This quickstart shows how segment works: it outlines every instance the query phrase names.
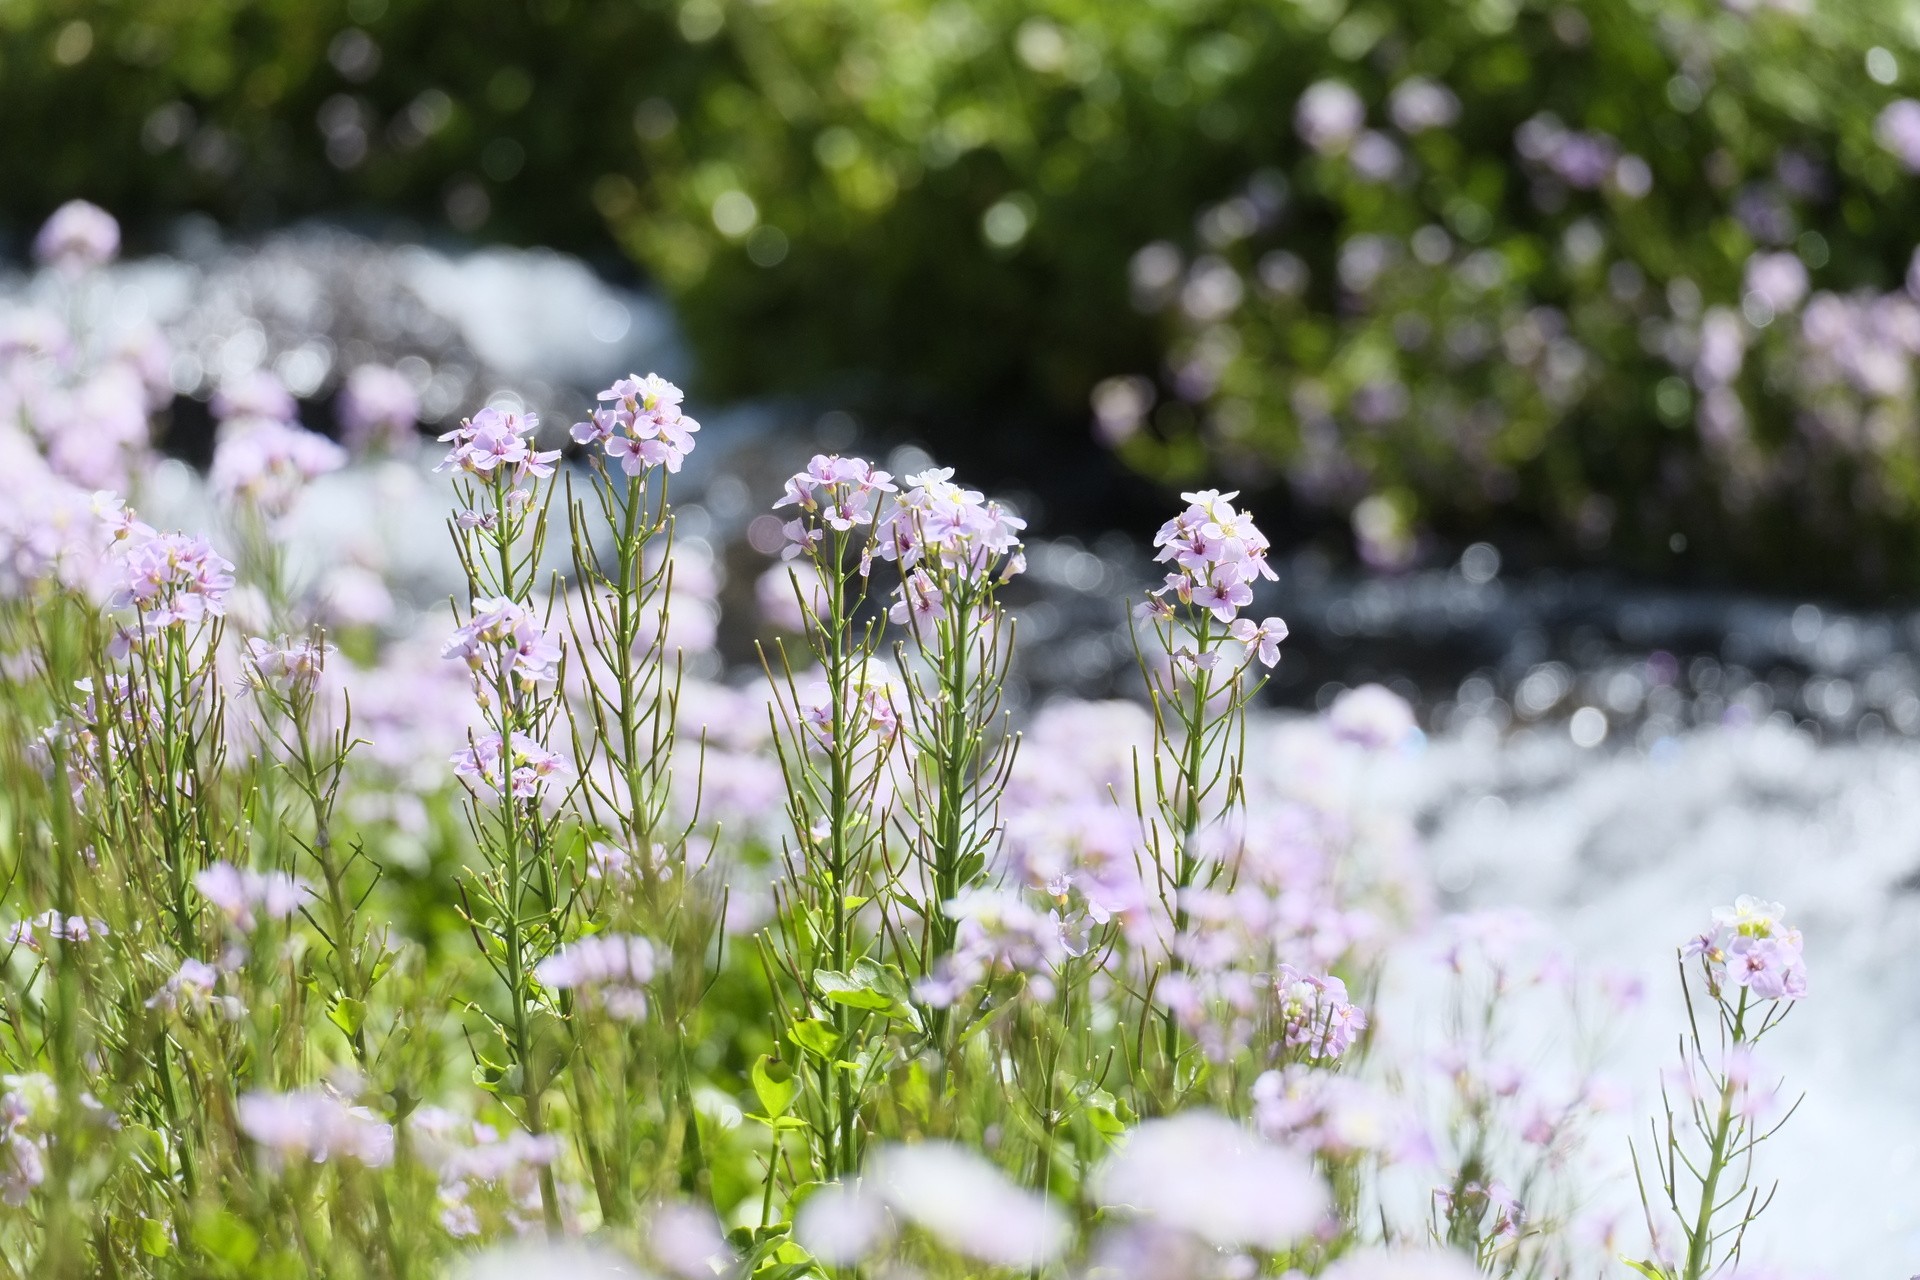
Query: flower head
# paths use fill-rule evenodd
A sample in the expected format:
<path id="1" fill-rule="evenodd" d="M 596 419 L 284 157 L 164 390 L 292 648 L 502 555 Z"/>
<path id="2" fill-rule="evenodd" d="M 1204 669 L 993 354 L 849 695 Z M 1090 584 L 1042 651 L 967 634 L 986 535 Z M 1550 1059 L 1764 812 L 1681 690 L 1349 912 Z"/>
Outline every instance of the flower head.
<path id="1" fill-rule="evenodd" d="M 250 636 L 246 641 L 249 669 L 245 677 L 249 683 L 277 691 L 288 697 L 310 694 L 315 687 L 329 657 L 338 651 L 334 647 L 310 637 L 293 638 L 283 636 L 277 642 Z"/>
<path id="2" fill-rule="evenodd" d="M 1327 712 L 1327 722 L 1336 737 L 1371 750 L 1386 750 L 1403 746 L 1419 732 L 1412 709 L 1404 698 L 1379 684 L 1369 683 L 1340 692 Z"/>
<path id="3" fill-rule="evenodd" d="M 1096 1172 L 1095 1195 L 1102 1206 L 1129 1209 L 1196 1235 L 1219 1248 L 1255 1247 L 1283 1250 L 1313 1231 L 1331 1206 L 1327 1192 L 1306 1158 L 1262 1139 L 1225 1116 L 1209 1111 L 1189 1111 L 1140 1124 Z"/>
<path id="4" fill-rule="evenodd" d="M 238 1103 L 239 1128 L 256 1143 L 286 1159 L 296 1158 L 322 1163 L 338 1158 L 350 1159 L 373 1169 L 390 1164 L 393 1153 L 393 1129 L 366 1107 L 351 1105 L 328 1089 L 316 1088 L 281 1095 L 257 1091 L 243 1094 Z"/>
<path id="5" fill-rule="evenodd" d="M 8 929 L 4 939 L 9 946 L 23 945 L 32 950 L 41 950 L 46 939 L 56 939 L 71 943 L 83 943 L 108 934 L 108 926 L 104 921 L 78 915 L 64 915 L 56 910 L 50 909 L 31 919 L 16 923 Z"/>
<path id="6" fill-rule="evenodd" d="M 1211 611 L 1220 622 L 1233 623 L 1240 609 L 1252 602 L 1252 583 L 1261 578 L 1278 579 L 1267 562 L 1269 543 L 1247 514 L 1233 507 L 1230 500 L 1238 495 L 1209 490 L 1181 495 L 1191 504 L 1185 511 L 1162 526 L 1153 539 L 1157 561 L 1171 564 L 1163 586 L 1153 593 L 1157 598 L 1172 595 L 1184 604 Z M 1279 620 L 1269 619 L 1256 632 Z"/>
<path id="7" fill-rule="evenodd" d="M 143 537 L 135 533 L 111 544 L 119 559 L 119 580 L 109 599 L 110 607 L 134 607 L 142 631 L 192 623 L 224 615 L 226 598 L 234 583 L 232 563 L 215 552 L 205 538 L 175 532 Z"/>
<path id="8" fill-rule="evenodd" d="M 413 440 L 421 409 L 419 397 L 413 385 L 403 374 L 388 366 L 369 364 L 356 367 L 342 386 L 337 408 L 343 439 L 350 448 L 361 450 L 377 444 L 396 446 Z"/>
<path id="9" fill-rule="evenodd" d="M 442 647 L 442 657 L 464 661 L 484 687 L 503 669 L 524 685 L 548 684 L 558 679 L 558 667 L 563 651 L 559 639 L 545 627 L 529 608 L 508 597 L 484 597 L 474 600 L 468 622 L 458 628 Z"/>
<path id="10" fill-rule="evenodd" d="M 263 419 L 225 436 L 216 449 L 209 475 L 215 492 L 228 501 L 243 502 L 270 517 L 283 516 L 291 509 L 296 498 L 314 478 L 341 468 L 346 463 L 346 451 L 324 437 L 296 425 Z"/>
<path id="11" fill-rule="evenodd" d="M 243 429 L 269 422 L 285 425 L 297 424 L 298 403 L 281 378 L 262 368 L 251 372 L 224 380 L 211 401 L 211 412 L 222 424 Z"/>
<path id="12" fill-rule="evenodd" d="M 469 747 L 452 755 L 451 760 L 456 776 L 474 780 L 485 789 L 498 794 L 503 788 L 503 772 L 510 780 L 511 796 L 516 799 L 527 799 L 538 795 L 549 782 L 566 782 L 575 776 L 574 768 L 566 758 L 547 749 L 527 734 L 517 731 L 512 734 L 510 758 L 503 761 L 502 740 L 498 731 L 476 737 Z"/>
<path id="13" fill-rule="evenodd" d="M 538 419 L 536 414 L 504 410 L 489 405 L 451 431 L 439 436 L 440 441 L 452 445 L 446 457 L 436 466 L 435 471 L 455 470 L 483 478 L 502 476 L 512 488 L 522 488 L 530 478 L 551 476 L 559 451 L 536 451 L 525 438 L 538 428 Z"/>
<path id="14" fill-rule="evenodd" d="M 558 990 L 575 990 L 599 1004 L 612 1017 L 625 1021 L 637 1021 L 645 1017 L 647 1006 L 646 986 L 655 974 L 654 946 L 644 937 L 624 935 L 591 935 L 563 947 L 536 965 L 534 975 L 543 986 Z"/>
<path id="15" fill-rule="evenodd" d="M 1801 931 L 1786 924 L 1782 905 L 1742 894 L 1731 907 L 1715 909 L 1713 928 L 1687 942 L 1682 955 L 1700 958 L 1706 970 L 1710 987 L 1716 994 L 1727 985 L 1745 989 L 1765 1000 L 1795 1000 L 1804 996 L 1807 990 Z"/>
<path id="16" fill-rule="evenodd" d="M 1338 1158 L 1363 1153 L 1390 1160 L 1407 1159 L 1430 1154 L 1432 1148 L 1411 1107 L 1373 1084 L 1302 1062 L 1264 1073 L 1255 1081 L 1252 1092 L 1254 1126 L 1268 1138 Z"/>
<path id="17" fill-rule="evenodd" d="M 618 460 L 625 475 L 636 476 L 653 467 L 664 465 L 670 473 L 677 473 L 696 444 L 692 436 L 700 429 L 699 423 L 681 412 L 682 390 L 656 374 L 622 378 L 597 396 L 605 404 L 592 412 L 588 420 L 574 425 L 569 433 L 577 443 L 599 446 L 607 457 Z"/>
<path id="18" fill-rule="evenodd" d="M 955 578 L 976 583 L 1003 581 L 1025 569 L 1019 536 L 1026 522 L 975 491 L 951 483 L 952 469 L 939 468 L 906 477 L 907 488 L 877 524 L 877 551 L 883 558 L 898 562 L 903 572 L 925 570 L 929 586 Z M 895 621 L 920 612 L 903 586 Z"/>
<path id="19" fill-rule="evenodd" d="M 776 510 L 791 506 L 798 508 L 798 517 L 782 527 L 788 542 L 782 553 L 789 559 L 808 553 L 820 543 L 825 531 L 846 532 L 856 527 L 873 525 L 883 497 L 897 490 L 890 473 L 875 468 L 864 459 L 816 454 L 806 469 L 787 479 L 783 497 L 772 506 Z"/>
<path id="20" fill-rule="evenodd" d="M 1059 1255 L 1068 1243 L 1072 1232 L 1065 1214 L 1049 1200 L 1019 1186 L 981 1155 L 962 1146 L 936 1141 L 885 1147 L 872 1158 L 867 1182 L 891 1208 L 955 1252 L 989 1265 L 1026 1270 L 1041 1267 Z"/>
<path id="21" fill-rule="evenodd" d="M 1316 1059 L 1337 1059 L 1346 1052 L 1369 1023 L 1365 1012 L 1349 1001 L 1345 983 L 1336 976 L 1310 974 L 1283 963 L 1275 977 L 1286 1045 L 1303 1049 L 1308 1057 Z"/>
<path id="22" fill-rule="evenodd" d="M 899 728 L 898 706 L 902 705 L 903 691 L 898 680 L 879 672 L 863 669 L 855 685 L 848 690 L 846 704 L 839 717 L 839 728 L 856 739 L 870 735 L 882 749 L 891 744 Z M 835 710 L 832 692 L 827 683 L 821 682 L 812 686 L 802 699 L 799 708 L 800 721 L 823 750 L 833 750 L 836 740 Z"/>
<path id="23" fill-rule="evenodd" d="M 1279 617 L 1269 617 L 1256 624 L 1249 618 L 1237 618 L 1230 624 L 1229 633 L 1233 639 L 1246 646 L 1263 666 L 1270 668 L 1276 665 L 1280 659 L 1279 645 L 1288 635 L 1288 625 Z"/>
<path id="24" fill-rule="evenodd" d="M 75 271 L 104 265 L 114 259 L 120 247 L 120 232 L 118 222 L 104 210 L 89 202 L 76 199 L 60 206 L 42 226 L 34 241 L 35 256 L 44 263 L 64 270 Z"/>
<path id="25" fill-rule="evenodd" d="M 305 881 L 281 871 L 262 872 L 240 868 L 220 860 L 195 875 L 194 886 L 238 930 L 249 933 L 255 926 L 258 914 L 277 921 L 291 917 L 312 892 Z"/>

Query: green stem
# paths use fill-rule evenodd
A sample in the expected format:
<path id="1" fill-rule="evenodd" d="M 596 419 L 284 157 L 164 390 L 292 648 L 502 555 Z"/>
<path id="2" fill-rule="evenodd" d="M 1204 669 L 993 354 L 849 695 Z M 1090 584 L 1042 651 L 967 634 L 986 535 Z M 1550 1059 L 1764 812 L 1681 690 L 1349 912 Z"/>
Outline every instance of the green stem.
<path id="1" fill-rule="evenodd" d="M 1176 836 L 1173 941 L 1176 948 L 1190 921 L 1185 900 L 1200 861 L 1193 849 L 1202 823 L 1201 800 L 1207 706 L 1209 701 L 1208 672 L 1196 663 L 1208 653 L 1212 640 L 1211 615 L 1202 614 L 1196 638 L 1196 662 L 1192 683 L 1191 702 L 1183 707 L 1184 740 L 1178 785 L 1181 804 Z M 1180 1049 L 1180 1032 L 1175 1012 L 1169 1008 L 1164 1021 L 1163 1047 L 1170 1091 L 1177 1084 L 1176 1066 Z M 1169 961 L 1176 973 L 1185 967 L 1176 950 Z"/>
<path id="2" fill-rule="evenodd" d="M 1720 1095 L 1720 1104 L 1710 1139 L 1709 1158 L 1701 1189 L 1701 1197 L 1693 1226 L 1688 1235 L 1689 1247 L 1683 1280 L 1701 1280 L 1707 1275 L 1711 1258 L 1712 1221 L 1716 1207 L 1718 1186 L 1727 1162 L 1727 1146 L 1733 1122 L 1734 1081 L 1729 1077 L 1723 1079 Z M 1736 1048 L 1744 1043 L 1744 1021 L 1749 994 L 1743 987 L 1736 1011 L 1732 1042 Z"/>

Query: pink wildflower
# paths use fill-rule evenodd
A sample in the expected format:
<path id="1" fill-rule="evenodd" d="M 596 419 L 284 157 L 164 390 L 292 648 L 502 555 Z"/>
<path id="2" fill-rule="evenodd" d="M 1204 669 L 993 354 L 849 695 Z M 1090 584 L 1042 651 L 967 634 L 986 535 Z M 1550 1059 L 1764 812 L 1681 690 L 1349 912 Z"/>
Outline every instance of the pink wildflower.
<path id="1" fill-rule="evenodd" d="M 653 467 L 664 465 L 670 473 L 677 473 L 695 445 L 693 436 L 700 428 L 697 421 L 681 413 L 682 390 L 654 373 L 645 377 L 631 376 L 617 381 L 597 397 L 609 405 L 594 410 L 588 421 L 573 425 L 570 434 L 577 443 L 600 446 L 608 457 L 618 460 L 625 475 L 636 476 Z"/>
<path id="2" fill-rule="evenodd" d="M 517 731 L 512 734 L 512 758 L 506 762 L 512 798 L 526 800 L 535 796 L 550 782 L 565 782 L 576 776 L 572 764 L 561 755 L 548 750 L 527 734 Z M 450 758 L 457 776 L 476 780 L 482 787 L 497 794 L 501 791 L 503 766 L 500 733 L 492 732 L 477 737 L 468 748 L 456 753 Z"/>
<path id="3" fill-rule="evenodd" d="M 63 204 L 43 224 L 34 241 L 35 256 L 44 263 L 69 272 L 104 265 L 114 259 L 120 247 L 120 231 L 117 221 L 103 209 L 86 201 L 76 199 Z"/>

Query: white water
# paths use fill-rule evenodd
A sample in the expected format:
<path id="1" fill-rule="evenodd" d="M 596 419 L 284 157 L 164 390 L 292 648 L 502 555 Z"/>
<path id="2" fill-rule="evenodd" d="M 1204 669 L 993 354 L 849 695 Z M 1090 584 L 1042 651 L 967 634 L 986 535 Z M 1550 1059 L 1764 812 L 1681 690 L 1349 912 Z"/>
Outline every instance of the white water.
<path id="1" fill-rule="evenodd" d="M 1920 748 L 1906 742 L 1817 746 L 1803 734 L 1764 723 L 1754 728 L 1692 730 L 1653 751 L 1583 751 L 1564 738 L 1502 741 L 1490 733 L 1443 738 L 1397 767 L 1396 791 L 1433 823 L 1429 854 L 1454 906 L 1524 906 L 1545 918 L 1571 958 L 1644 972 L 1651 997 L 1624 1031 L 1613 1067 L 1639 1094 L 1632 1118 L 1641 1133 L 1656 1097 L 1658 1067 L 1676 1059 L 1675 1036 L 1681 1024 L 1672 948 L 1707 925 L 1709 909 L 1745 892 L 1781 901 L 1805 933 L 1811 993 L 1763 1046 L 1761 1059 L 1807 1099 L 1779 1137 L 1761 1149 L 1760 1185 L 1777 1176 L 1780 1195 L 1749 1239 L 1751 1256 L 1837 1280 L 1901 1280 L 1920 1268 L 1920 898 L 1920 824 Z M 1624 1129 L 1599 1141 L 1624 1143 Z"/>

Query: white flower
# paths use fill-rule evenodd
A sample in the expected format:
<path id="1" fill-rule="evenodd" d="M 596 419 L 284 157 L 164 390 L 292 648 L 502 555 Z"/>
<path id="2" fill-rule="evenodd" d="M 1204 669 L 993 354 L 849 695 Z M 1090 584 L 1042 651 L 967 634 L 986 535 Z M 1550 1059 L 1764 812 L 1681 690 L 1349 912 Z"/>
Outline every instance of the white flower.
<path id="1" fill-rule="evenodd" d="M 1331 1204 L 1326 1190 L 1305 1158 L 1267 1142 L 1218 1112 L 1194 1111 L 1141 1124 L 1095 1173 L 1094 1192 L 1103 1207 L 1130 1209 L 1198 1236 L 1221 1248 L 1257 1246 L 1276 1251 L 1286 1248 L 1319 1225 Z"/>
<path id="2" fill-rule="evenodd" d="M 1019 1187 L 983 1156 L 959 1146 L 939 1141 L 886 1147 L 871 1160 L 869 1182 L 894 1210 L 955 1252 L 986 1264 L 1026 1270 L 1041 1266 L 1059 1256 L 1072 1234 L 1064 1213 L 1044 1197 Z"/>

